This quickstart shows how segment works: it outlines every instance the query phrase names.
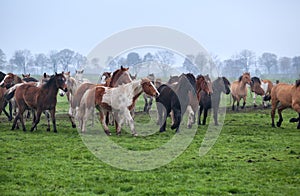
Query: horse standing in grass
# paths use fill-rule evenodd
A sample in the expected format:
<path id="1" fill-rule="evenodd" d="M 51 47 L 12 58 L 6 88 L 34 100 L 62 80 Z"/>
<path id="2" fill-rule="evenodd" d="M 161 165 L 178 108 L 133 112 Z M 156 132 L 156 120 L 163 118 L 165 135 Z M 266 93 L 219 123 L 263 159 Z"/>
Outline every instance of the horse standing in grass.
<path id="1" fill-rule="evenodd" d="M 251 81 L 250 73 L 247 72 L 240 76 L 238 81 L 236 81 L 232 82 L 231 87 L 231 92 L 233 100 L 232 109 L 233 110 L 234 110 L 234 106 L 235 102 L 237 102 L 237 106 L 236 110 L 238 111 L 239 105 L 241 98 L 243 99 L 243 104 L 241 108 L 243 109 L 244 108 L 246 104 L 247 94 L 247 88 L 246 86 L 247 84 L 250 85 Z"/>
<path id="2" fill-rule="evenodd" d="M 203 118 L 202 125 L 206 125 L 206 121 L 208 109 L 213 108 L 213 113 L 214 121 L 215 125 L 218 125 L 218 115 L 220 100 L 221 93 L 229 94 L 230 92 L 230 83 L 226 77 L 218 77 L 217 79 L 213 81 L 212 85 L 213 93 L 210 95 L 206 92 L 202 90 L 200 93 L 201 94 L 201 98 L 199 102 L 200 108 L 199 107 L 198 120 L 198 125 L 200 125 L 201 124 L 201 120 L 200 122 L 202 112 L 204 109 L 204 116 Z"/>
<path id="3" fill-rule="evenodd" d="M 105 84 L 100 84 L 84 83 L 80 85 L 74 95 L 74 99 L 72 101 L 71 105 L 71 109 L 69 113 L 70 120 L 73 126 L 74 123 L 75 125 L 74 118 L 75 116 L 79 116 L 77 115 L 76 114 L 76 108 L 79 108 L 81 100 L 86 91 L 97 86 L 102 86 L 115 87 L 119 85 L 128 83 L 132 81 L 130 76 L 129 71 L 128 73 L 129 68 L 124 68 L 122 65 L 121 68 L 114 71 L 111 78 L 109 82 Z"/>
<path id="4" fill-rule="evenodd" d="M 30 131 L 33 131 L 35 127 L 36 127 L 40 120 L 41 113 L 46 110 L 49 110 L 51 115 L 53 126 L 53 131 L 57 133 L 56 125 L 55 112 L 56 108 L 57 98 L 58 89 L 63 89 L 61 90 L 67 91 L 66 81 L 63 74 L 56 74 L 50 78 L 48 82 L 40 86 L 37 86 L 33 83 L 28 83 L 20 85 L 15 91 L 15 98 L 18 108 L 18 112 L 16 118 L 15 118 L 12 126 L 12 130 L 14 130 L 16 126 L 17 120 L 21 121 L 23 131 L 26 131 L 26 129 L 23 118 L 23 114 L 25 110 L 30 108 L 35 110 L 38 113 L 34 117 L 34 121 Z M 48 128 L 47 131 L 51 131 Z"/>
<path id="5" fill-rule="evenodd" d="M 252 77 L 251 80 L 250 86 L 251 92 L 254 92 L 253 97 L 253 103 L 255 108 L 256 106 L 256 99 L 257 95 L 258 95 L 262 96 L 263 104 L 264 107 L 266 107 L 268 106 L 266 101 L 265 98 L 266 97 L 270 96 L 272 88 L 273 88 L 273 83 L 269 80 L 262 80 L 257 77 Z"/>
<path id="6" fill-rule="evenodd" d="M 112 88 L 103 86 L 97 86 L 87 91 L 82 98 L 78 112 L 78 114 L 82 132 L 85 132 L 86 122 L 91 111 L 95 107 L 98 109 L 100 117 L 100 121 L 104 130 L 107 135 L 111 135 L 106 122 L 106 116 L 108 112 L 113 112 L 113 114 L 116 119 L 116 131 L 118 135 L 121 134 L 121 127 L 124 122 L 129 122 L 129 124 L 131 131 L 134 136 L 137 136 L 134 126 L 134 122 L 130 112 L 134 107 L 138 97 L 144 92 L 151 96 L 158 96 L 159 94 L 157 90 L 153 84 L 149 79 L 145 78 L 139 80 L 135 80 L 129 83 L 121 85 L 117 87 Z"/>
<path id="7" fill-rule="evenodd" d="M 179 81 L 172 85 L 168 85 L 164 84 L 159 87 L 157 91 L 161 94 L 156 99 L 158 115 L 158 120 L 159 120 L 158 124 L 160 125 L 160 132 L 164 132 L 166 128 L 166 119 L 168 115 L 171 111 L 173 112 L 174 122 L 171 127 L 171 129 L 176 129 L 176 132 L 179 132 L 179 128 L 181 121 L 182 117 L 191 101 L 189 98 L 188 93 L 192 93 L 194 99 L 196 99 L 196 82 L 195 78 L 192 74 L 188 73 L 189 74 L 183 74 L 179 76 Z"/>
<path id="8" fill-rule="evenodd" d="M 276 110 L 277 108 L 278 110 L 279 119 L 277 123 L 277 127 L 281 126 L 283 120 L 282 113 L 283 110 L 289 107 L 292 107 L 298 114 L 298 118 L 294 118 L 290 119 L 290 122 L 298 122 L 297 130 L 298 129 L 300 129 L 300 80 L 297 80 L 295 84 L 293 85 L 286 84 L 284 83 L 280 83 L 273 87 L 272 92 L 271 90 L 272 111 L 271 110 L 272 127 L 275 127 L 274 119 Z M 277 107 L 280 102 L 280 104 L 278 108 Z"/>

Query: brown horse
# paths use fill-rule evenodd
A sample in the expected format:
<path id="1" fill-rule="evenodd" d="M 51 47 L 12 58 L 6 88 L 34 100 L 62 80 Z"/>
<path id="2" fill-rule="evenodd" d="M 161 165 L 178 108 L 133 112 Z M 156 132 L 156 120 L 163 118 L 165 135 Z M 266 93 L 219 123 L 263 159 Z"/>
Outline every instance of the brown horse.
<path id="1" fill-rule="evenodd" d="M 23 118 L 23 114 L 25 110 L 30 108 L 36 110 L 37 114 L 34 118 L 33 124 L 31 128 L 31 132 L 36 127 L 40 120 L 41 113 L 46 110 L 49 110 L 51 115 L 53 126 L 54 132 L 57 132 L 56 125 L 55 113 L 57 98 L 58 89 L 61 89 L 67 91 L 66 81 L 63 73 L 59 74 L 56 74 L 50 78 L 48 82 L 40 86 L 33 83 L 26 83 L 19 86 L 15 91 L 15 97 L 16 103 L 18 107 L 18 112 L 16 118 L 15 118 L 12 126 L 12 130 L 14 130 L 16 126 L 17 120 L 20 119 L 22 126 L 24 132 L 26 129 Z"/>
<path id="2" fill-rule="evenodd" d="M 251 92 L 254 92 L 253 97 L 253 103 L 255 108 L 256 106 L 256 96 L 258 95 L 262 96 L 263 102 L 263 106 L 266 107 L 267 107 L 267 103 L 264 98 L 270 96 L 271 92 L 271 90 L 273 87 L 273 83 L 269 80 L 262 80 L 257 77 L 252 77 L 251 80 L 250 86 Z"/>
<path id="3" fill-rule="evenodd" d="M 146 78 L 138 80 L 135 80 L 129 83 L 112 88 L 108 87 L 101 86 L 97 86 L 87 91 L 82 98 L 78 112 L 82 132 L 85 132 L 86 122 L 91 111 L 95 107 L 98 109 L 100 117 L 100 121 L 104 130 L 107 135 L 111 135 L 106 122 L 106 116 L 108 111 L 113 112 L 114 116 L 116 119 L 116 131 L 118 135 L 121 133 L 121 127 L 124 122 L 129 122 L 129 124 L 131 131 L 134 136 L 137 136 L 134 126 L 133 119 L 129 111 L 134 107 L 138 97 L 144 92 L 149 95 L 154 96 L 158 96 L 159 94 L 157 90 L 153 84 L 149 79 Z"/>
<path id="4" fill-rule="evenodd" d="M 278 110 L 279 119 L 277 123 L 277 127 L 280 127 L 283 120 L 282 115 L 282 111 L 287 108 L 291 107 L 298 113 L 299 117 L 297 118 L 293 118 L 289 121 L 292 122 L 298 122 L 297 130 L 298 129 L 300 129 L 300 80 L 297 80 L 295 84 L 296 85 L 291 85 L 283 83 L 280 83 L 273 87 L 272 92 L 271 90 L 272 109 L 271 113 L 272 123 L 272 127 L 275 127 L 274 119 L 275 115 L 275 112 L 278 105 L 280 103 Z"/>
<path id="5" fill-rule="evenodd" d="M 250 85 L 251 81 L 250 73 L 246 72 L 247 73 L 243 73 L 243 75 L 239 77 L 239 80 L 237 81 L 232 82 L 231 87 L 231 92 L 233 100 L 232 109 L 233 110 L 234 110 L 234 106 L 235 102 L 237 102 L 237 106 L 236 110 L 238 111 L 239 103 L 242 97 L 243 99 L 243 106 L 241 107 L 242 109 L 244 108 L 246 104 L 247 94 L 247 88 L 246 86 L 247 84 Z"/>
<path id="6" fill-rule="evenodd" d="M 121 68 L 113 72 L 112 76 L 110 80 L 111 81 L 106 84 L 100 84 L 84 83 L 79 86 L 74 95 L 73 99 L 71 103 L 71 108 L 69 111 L 69 117 L 72 124 L 72 127 L 76 127 L 76 125 L 74 121 L 74 118 L 76 114 L 76 107 L 77 109 L 80 105 L 81 100 L 86 91 L 97 86 L 102 86 L 115 87 L 119 85 L 128 83 L 132 81 L 130 76 L 129 71 L 128 73 L 129 68 L 124 68 L 122 65 Z"/>

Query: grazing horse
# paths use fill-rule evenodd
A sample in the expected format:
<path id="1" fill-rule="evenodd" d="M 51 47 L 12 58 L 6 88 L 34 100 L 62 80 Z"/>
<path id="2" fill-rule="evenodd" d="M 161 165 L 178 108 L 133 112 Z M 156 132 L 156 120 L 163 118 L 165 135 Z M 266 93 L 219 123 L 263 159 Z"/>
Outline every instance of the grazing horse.
<path id="1" fill-rule="evenodd" d="M 279 119 L 277 123 L 277 127 L 280 127 L 283 120 L 282 115 L 282 111 L 288 107 L 292 107 L 298 114 L 298 118 L 294 118 L 290 119 L 290 122 L 298 122 L 297 130 L 298 129 L 300 129 L 300 80 L 297 80 L 295 84 L 293 85 L 286 84 L 284 83 L 280 83 L 273 87 L 271 93 L 272 109 L 271 113 L 272 123 L 272 127 L 275 127 L 274 119 L 276 110 L 279 103 L 280 103 L 278 110 Z"/>
<path id="2" fill-rule="evenodd" d="M 18 108 L 18 112 L 16 118 L 15 118 L 12 126 L 12 130 L 14 130 L 16 126 L 17 120 L 20 119 L 22 126 L 24 132 L 26 129 L 23 118 L 23 114 L 25 110 L 30 108 L 35 110 L 37 112 L 36 117 L 34 114 L 34 121 L 30 131 L 33 131 L 35 127 L 36 127 L 40 120 L 41 113 L 46 110 L 49 110 L 52 118 L 53 128 L 54 132 L 57 132 L 56 125 L 55 112 L 56 108 L 57 98 L 58 89 L 63 89 L 61 90 L 67 91 L 66 81 L 63 73 L 59 74 L 56 74 L 51 77 L 48 82 L 40 86 L 36 86 L 35 84 L 31 83 L 22 84 L 16 89 L 15 94 L 15 98 Z M 46 130 L 49 131 L 51 130 Z"/>
<path id="3" fill-rule="evenodd" d="M 80 107 L 78 111 L 81 128 L 82 132 L 85 132 L 86 122 L 88 118 L 89 114 L 95 106 L 99 112 L 100 117 L 100 121 L 104 130 L 107 135 L 111 135 L 106 122 L 106 117 L 108 111 L 113 112 L 114 116 L 116 119 L 116 131 L 118 135 L 121 133 L 121 127 L 124 122 L 129 122 L 129 124 L 131 131 L 134 136 L 137 136 L 137 132 L 135 131 L 133 119 L 129 111 L 134 107 L 138 97 L 144 92 L 151 96 L 158 96 L 159 94 L 157 90 L 153 84 L 149 79 L 146 78 L 138 80 L 135 80 L 129 83 L 112 88 L 103 86 L 97 86 L 93 88 L 88 90 L 84 95 L 81 100 Z"/>
<path id="4" fill-rule="evenodd" d="M 213 108 L 213 113 L 214 121 L 215 125 L 218 125 L 218 113 L 220 101 L 220 97 L 222 92 L 226 94 L 229 94 L 230 92 L 230 83 L 226 77 L 218 77 L 217 79 L 213 81 L 212 86 L 213 92 L 211 95 L 211 96 L 206 92 L 203 90 L 200 92 L 201 96 L 199 103 L 200 106 L 198 116 L 198 125 L 202 124 L 200 120 L 203 109 L 204 111 L 204 115 L 202 123 L 204 126 L 206 123 L 206 121 L 208 109 Z"/>
<path id="5" fill-rule="evenodd" d="M 94 87 L 99 86 L 104 86 L 104 85 L 104 84 L 96 84 L 88 83 L 84 83 L 79 86 L 74 95 L 74 97 L 71 104 L 71 110 L 69 110 L 69 117 L 72 124 L 72 125 L 75 124 L 74 119 L 74 118 L 76 114 L 76 107 L 77 109 L 80 105 L 81 100 L 86 91 Z M 109 83 L 107 84 L 105 84 L 105 86 L 107 85 L 109 87 L 115 87 L 119 85 L 128 83 L 132 81 L 130 76 L 129 71 L 128 73 L 129 68 L 124 68 L 122 65 L 121 68 L 114 71 L 111 78 Z"/>
<path id="6" fill-rule="evenodd" d="M 236 101 L 237 103 L 237 107 L 236 109 L 238 112 L 239 104 L 240 101 L 242 97 L 243 99 L 243 106 L 241 107 L 242 109 L 245 107 L 247 96 L 247 89 L 246 85 L 248 84 L 249 86 L 251 82 L 250 75 L 250 73 L 246 72 L 247 73 L 243 73 L 243 75 L 239 77 L 239 80 L 237 81 L 232 82 L 231 87 L 231 92 L 233 100 L 232 109 L 233 111 L 234 109 L 234 105 Z"/>
<path id="7" fill-rule="evenodd" d="M 262 80 L 257 77 L 252 77 L 251 80 L 250 86 L 251 92 L 254 92 L 253 99 L 253 103 L 255 108 L 257 106 L 256 103 L 256 96 L 258 95 L 262 96 L 263 102 L 263 106 L 266 107 L 268 106 L 266 101 L 265 99 L 266 95 L 267 97 L 270 96 L 271 92 L 271 90 L 273 87 L 273 83 L 269 80 Z"/>
<path id="8" fill-rule="evenodd" d="M 149 112 L 152 106 L 153 98 L 153 97 L 148 95 L 144 93 L 143 96 L 145 102 L 144 107 L 144 112 L 148 114 L 149 114 Z M 147 77 L 154 85 L 155 83 L 155 77 L 153 73 L 151 75 L 150 73 Z M 157 85 L 156 88 L 158 88 Z"/>
<path id="9" fill-rule="evenodd" d="M 179 128 L 181 121 L 182 117 L 191 101 L 188 96 L 190 92 L 196 100 L 196 82 L 195 78 L 193 74 L 187 73 L 189 74 L 183 74 L 179 76 L 179 81 L 172 85 L 163 84 L 157 89 L 160 94 L 156 99 L 158 115 L 158 122 L 160 126 L 160 132 L 164 132 L 166 128 L 166 120 L 168 113 L 169 115 L 172 110 L 174 118 L 174 122 L 171 127 L 171 129 L 176 129 L 176 132 L 179 132 Z"/>

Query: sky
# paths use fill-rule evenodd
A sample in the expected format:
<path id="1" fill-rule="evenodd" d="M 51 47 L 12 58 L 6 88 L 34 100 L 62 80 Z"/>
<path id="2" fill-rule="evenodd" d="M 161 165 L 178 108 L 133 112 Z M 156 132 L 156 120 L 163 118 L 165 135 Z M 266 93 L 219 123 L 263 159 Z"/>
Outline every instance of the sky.
<path id="1" fill-rule="evenodd" d="M 67 48 L 86 55 L 99 43 L 112 35 L 127 29 L 152 25 L 171 28 L 186 34 L 194 39 L 208 51 L 223 60 L 227 59 L 245 49 L 253 50 L 257 56 L 265 52 L 271 52 L 280 57 L 285 56 L 292 57 L 300 55 L 300 0 L 209 0 L 205 1 L 199 0 L 192 1 L 156 0 L 145 1 L 139 0 L 86 0 L 82 1 L 76 0 L 0 0 L 0 47 L 9 59 L 16 49 L 29 49 L 33 54 L 40 53 L 47 53 L 52 50 L 59 50 Z"/>

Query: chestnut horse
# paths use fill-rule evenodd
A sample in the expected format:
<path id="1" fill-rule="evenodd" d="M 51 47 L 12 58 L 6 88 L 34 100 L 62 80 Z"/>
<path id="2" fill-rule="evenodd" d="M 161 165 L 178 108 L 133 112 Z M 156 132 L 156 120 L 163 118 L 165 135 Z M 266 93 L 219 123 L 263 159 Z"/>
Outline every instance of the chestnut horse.
<path id="1" fill-rule="evenodd" d="M 244 73 L 243 74 L 243 75 L 239 77 L 239 80 L 237 81 L 232 82 L 231 87 L 231 92 L 233 100 L 232 109 L 233 110 L 234 110 L 234 106 L 235 102 L 237 102 L 237 106 L 236 110 L 238 111 L 239 103 L 242 97 L 243 99 L 243 106 L 241 107 L 242 109 L 244 108 L 246 104 L 247 94 L 247 88 L 246 86 L 247 84 L 250 85 L 251 81 L 250 73 L 248 72 Z"/>
<path id="2" fill-rule="evenodd" d="M 74 95 L 74 97 L 71 103 L 71 108 L 69 111 L 69 117 L 72 124 L 72 127 L 76 127 L 76 125 L 74 121 L 74 118 L 76 114 L 76 108 L 80 106 L 80 104 L 82 97 L 87 90 L 93 88 L 97 86 L 103 86 L 105 85 L 103 84 L 96 84 L 88 83 L 84 83 L 79 86 Z M 128 83 L 132 81 L 130 76 L 129 71 L 128 73 L 129 68 L 124 68 L 122 65 L 121 68 L 113 72 L 112 76 L 110 80 L 105 86 L 107 85 L 109 87 L 115 87 L 119 85 Z"/>
<path id="3" fill-rule="evenodd" d="M 197 100 L 196 93 L 196 81 L 194 76 L 190 73 L 187 74 L 183 74 L 179 76 L 179 81 L 172 85 L 162 84 L 158 89 L 160 96 L 156 98 L 157 107 L 158 115 L 158 123 L 160 126 L 160 132 L 164 132 L 166 129 L 166 119 L 168 115 L 172 110 L 173 114 L 174 122 L 171 127 L 171 129 L 176 129 L 176 132 L 179 132 L 179 128 L 182 118 L 182 117 L 186 110 L 188 105 L 192 102 L 196 102 L 189 99 L 192 98 Z M 187 96 L 190 94 L 192 96 Z"/>
<path id="4" fill-rule="evenodd" d="M 23 118 L 23 114 L 25 110 L 30 108 L 35 110 L 37 113 L 36 117 L 34 114 L 34 121 L 30 131 L 33 131 L 35 127 L 36 127 L 40 120 L 41 113 L 46 110 L 49 110 L 52 118 L 53 128 L 54 132 L 57 132 L 56 125 L 55 112 L 56 108 L 58 88 L 67 91 L 66 81 L 63 73 L 60 74 L 56 74 L 52 76 L 46 83 L 39 86 L 33 83 L 26 83 L 19 86 L 15 91 L 15 97 L 16 103 L 18 107 L 18 112 L 16 118 L 15 118 L 12 126 L 12 130 L 14 130 L 16 126 L 17 120 L 20 119 L 22 126 L 24 132 L 26 129 Z"/>
<path id="5" fill-rule="evenodd" d="M 288 107 L 292 107 L 298 114 L 298 118 L 293 118 L 289 121 L 292 122 L 298 122 L 297 130 L 298 129 L 300 129 L 300 80 L 297 80 L 295 84 L 293 85 L 286 84 L 284 83 L 280 83 L 273 87 L 271 93 L 272 109 L 271 113 L 272 123 L 272 127 L 275 127 L 274 119 L 276 110 L 277 108 L 278 110 L 279 119 L 277 123 L 277 127 L 280 127 L 283 120 L 282 115 L 282 111 Z M 278 108 L 277 107 L 280 102 L 280 104 Z"/>
<path id="6" fill-rule="evenodd" d="M 213 108 L 213 113 L 214 121 L 215 125 L 218 125 L 218 115 L 220 100 L 221 93 L 229 94 L 230 92 L 230 83 L 226 77 L 218 77 L 217 79 L 213 81 L 212 86 L 213 92 L 211 95 L 211 96 L 206 92 L 202 90 L 200 93 L 201 94 L 201 98 L 199 102 L 200 108 L 199 107 L 198 120 L 198 125 L 200 125 L 201 123 L 200 119 L 201 117 L 202 112 L 204 109 L 204 116 L 203 118 L 202 125 L 206 125 L 206 121 L 208 109 Z"/>
<path id="7" fill-rule="evenodd" d="M 111 135 L 106 122 L 106 116 L 108 112 L 112 112 L 116 120 L 116 131 L 118 135 L 121 133 L 121 127 L 124 122 L 128 122 L 133 136 L 137 136 L 134 126 L 134 122 L 130 112 L 134 107 L 138 97 L 144 92 L 151 96 L 158 96 L 159 94 L 157 90 L 153 84 L 149 79 L 146 78 L 138 80 L 135 80 L 129 83 L 112 88 L 103 86 L 96 86 L 85 93 L 81 100 L 80 106 L 78 111 L 78 115 L 82 132 L 85 132 L 86 123 L 89 115 L 95 106 L 99 112 L 100 117 L 100 121 L 104 130 L 107 135 Z"/>

